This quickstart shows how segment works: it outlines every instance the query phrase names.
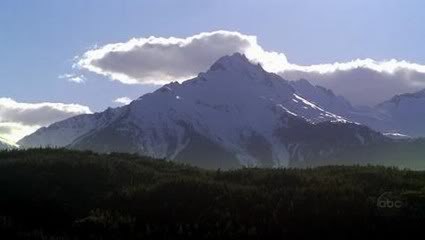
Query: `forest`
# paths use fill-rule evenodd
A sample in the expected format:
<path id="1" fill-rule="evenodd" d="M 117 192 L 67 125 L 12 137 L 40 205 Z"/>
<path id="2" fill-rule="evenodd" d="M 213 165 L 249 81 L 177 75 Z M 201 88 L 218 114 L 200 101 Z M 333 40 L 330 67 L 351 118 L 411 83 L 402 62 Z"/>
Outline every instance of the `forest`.
<path id="1" fill-rule="evenodd" d="M 0 239 L 207 239 L 228 238 L 261 239 L 309 235 L 366 237 L 421 232 L 425 219 L 425 172 L 381 166 L 326 166 L 311 168 L 288 168 L 274 169 L 246 168 L 230 170 L 206 170 L 164 160 L 120 153 L 102 154 L 61 149 L 31 149 L 0 152 Z"/>

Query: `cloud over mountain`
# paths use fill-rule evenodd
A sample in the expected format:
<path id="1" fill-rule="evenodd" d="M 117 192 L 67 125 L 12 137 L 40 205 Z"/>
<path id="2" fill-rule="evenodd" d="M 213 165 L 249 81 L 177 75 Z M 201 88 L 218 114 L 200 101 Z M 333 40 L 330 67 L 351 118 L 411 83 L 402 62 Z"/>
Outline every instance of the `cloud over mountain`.
<path id="1" fill-rule="evenodd" d="M 231 54 L 237 52 L 245 53 L 250 59 L 259 59 L 270 62 L 270 64 L 287 64 L 286 57 L 282 54 L 264 51 L 258 44 L 255 36 L 244 35 L 237 32 L 221 31 L 202 33 L 186 38 L 177 38 L 173 37 L 167 38 L 154 37 L 133 39 L 124 43 L 109 44 L 86 52 L 78 61 L 74 66 L 97 73 L 128 84 L 145 83 L 161 84 L 177 80 L 184 80 L 194 76 L 199 72 L 207 70 L 209 66 L 222 56 Z"/>
<path id="2" fill-rule="evenodd" d="M 294 66 L 289 70 L 278 72 L 283 78 L 290 80 L 307 79 L 316 84 L 331 89 L 335 92 L 347 98 L 353 103 L 357 105 L 375 105 L 391 98 L 397 94 L 412 92 L 417 92 L 425 87 L 425 65 L 414 64 L 403 61 L 392 60 L 379 62 L 369 59 L 364 60 L 356 60 L 351 62 L 308 66 Z"/>
<path id="3" fill-rule="evenodd" d="M 139 38 L 132 39 L 127 42 L 110 44 L 92 49 L 84 53 L 75 63 L 74 67 L 87 70 L 127 84 L 163 84 L 171 81 L 188 79 L 207 69 L 216 60 L 224 55 L 229 55 L 235 52 L 244 53 L 251 61 L 261 64 L 268 71 L 277 73 L 290 80 L 305 78 L 316 84 L 325 86 L 346 97 L 355 104 L 372 105 L 385 100 L 396 94 L 416 91 L 425 87 L 425 65 L 395 60 L 376 61 L 371 59 L 360 59 L 343 63 L 321 64 L 308 66 L 304 66 L 288 62 L 287 57 L 282 53 L 264 50 L 257 42 L 257 37 L 236 32 L 224 31 L 202 33 L 185 38 L 170 37 L 166 38 L 159 37 Z"/>
<path id="4" fill-rule="evenodd" d="M 0 136 L 1 136 L 12 141 L 16 141 L 28 134 L 29 134 L 42 126 L 46 126 L 52 123 L 77 115 L 87 113 L 92 113 L 88 107 L 76 104 L 52 103 L 24 103 L 18 102 L 10 98 L 0 98 Z"/>

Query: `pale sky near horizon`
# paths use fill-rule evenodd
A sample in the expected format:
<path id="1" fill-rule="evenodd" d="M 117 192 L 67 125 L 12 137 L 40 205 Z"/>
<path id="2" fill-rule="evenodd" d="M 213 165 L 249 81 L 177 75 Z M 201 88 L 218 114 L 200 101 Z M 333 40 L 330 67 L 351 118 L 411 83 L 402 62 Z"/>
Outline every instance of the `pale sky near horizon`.
<path id="1" fill-rule="evenodd" d="M 347 62 L 357 59 L 371 58 L 377 60 L 398 59 L 421 65 L 425 64 L 425 29 L 423 25 L 425 21 L 425 1 L 417 0 L 269 0 L 204 0 L 168 1 L 162 0 L 148 1 L 126 0 L 76 0 L 68 1 L 46 0 L 31 1 L 17 0 L 1 0 L 0 5 L 0 67 L 0 98 L 9 98 L 19 103 L 39 103 L 44 102 L 77 104 L 89 107 L 93 111 L 100 111 L 110 106 L 119 106 L 123 99 L 133 99 L 157 88 L 155 84 L 124 84 L 120 81 L 112 81 L 107 77 L 85 70 L 77 71 L 71 67 L 76 61 L 74 57 L 81 56 L 90 49 L 112 43 L 124 43 L 133 38 L 146 38 L 150 36 L 186 38 L 200 33 L 221 30 L 233 31 L 257 37 L 258 43 L 264 50 L 284 53 L 289 62 L 300 65 L 310 65 L 339 62 Z M 0 123 L 4 121 L 0 108 Z M 85 79 L 77 79 L 81 75 Z"/>

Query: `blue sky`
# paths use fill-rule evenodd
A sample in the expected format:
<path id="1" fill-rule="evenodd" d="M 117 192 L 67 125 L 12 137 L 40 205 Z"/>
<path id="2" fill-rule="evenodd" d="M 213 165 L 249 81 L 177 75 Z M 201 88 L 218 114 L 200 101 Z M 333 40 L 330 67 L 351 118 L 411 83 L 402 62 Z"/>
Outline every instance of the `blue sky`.
<path id="1" fill-rule="evenodd" d="M 224 29 L 257 35 L 262 46 L 267 49 L 284 52 L 292 62 L 303 64 L 323 63 L 369 57 L 377 59 L 397 58 L 425 64 L 425 49 L 423 45 L 425 34 L 423 9 L 425 9 L 425 1 L 364 0 L 330 1 L 305 0 L 289 1 L 252 1 L 247 0 L 201 1 L 197 0 L 177 1 L 81 0 L 64 1 L 46 0 L 31 1 L 17 0 L 1 0 L 0 5 L 0 55 L 4 57 L 0 62 L 1 89 L 0 95 L 12 97 L 21 101 L 55 101 L 76 102 L 90 106 L 97 111 L 111 104 L 111 98 L 126 95 L 134 96 L 152 90 L 150 86 L 127 86 L 98 79 L 92 74 L 85 85 L 76 85 L 57 78 L 58 75 L 69 72 L 73 56 L 81 54 L 95 44 L 102 44 L 125 41 L 132 37 L 163 36 L 172 36 L 185 37 L 201 32 Z"/>
<path id="2" fill-rule="evenodd" d="M 220 30 L 236 31 L 244 34 L 257 36 L 258 42 L 265 50 L 284 53 L 290 62 L 302 65 L 307 65 L 350 61 L 359 58 L 370 58 L 381 60 L 394 58 L 420 64 L 425 64 L 425 49 L 423 45 L 425 41 L 424 14 L 425 2 L 420 0 L 262 0 L 196 0 L 174 1 L 157 0 L 153 1 L 119 0 L 75 0 L 69 1 L 47 0 L 28 1 L 22 0 L 1 0 L 0 5 L 0 67 L 0 98 L 11 98 L 19 102 L 50 102 L 75 103 L 87 106 L 93 111 L 99 111 L 114 105 L 113 100 L 124 96 L 135 98 L 155 89 L 157 85 L 128 85 L 88 71 L 83 72 L 86 79 L 84 84 L 76 84 L 57 77 L 62 74 L 73 73 L 72 65 L 74 56 L 80 56 L 96 45 L 101 46 L 111 43 L 125 42 L 132 38 L 139 38 L 152 36 L 185 38 L 199 33 Z"/>

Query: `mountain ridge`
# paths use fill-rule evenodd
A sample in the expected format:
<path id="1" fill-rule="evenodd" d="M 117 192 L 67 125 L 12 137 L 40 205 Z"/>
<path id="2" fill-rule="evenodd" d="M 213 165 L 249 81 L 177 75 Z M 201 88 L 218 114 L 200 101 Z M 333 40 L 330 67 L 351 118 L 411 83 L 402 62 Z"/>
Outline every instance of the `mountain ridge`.
<path id="1" fill-rule="evenodd" d="M 320 86 L 315 86 L 306 80 L 302 79 L 297 81 L 291 81 L 291 85 L 295 88 L 298 93 L 325 109 L 353 122 L 359 123 L 390 136 L 401 137 L 425 137 L 425 128 L 423 124 L 425 121 L 425 89 L 414 93 L 409 93 L 397 95 L 392 98 L 373 107 L 362 107 L 354 106 L 342 96 L 335 95 L 332 90 L 327 89 Z"/>

